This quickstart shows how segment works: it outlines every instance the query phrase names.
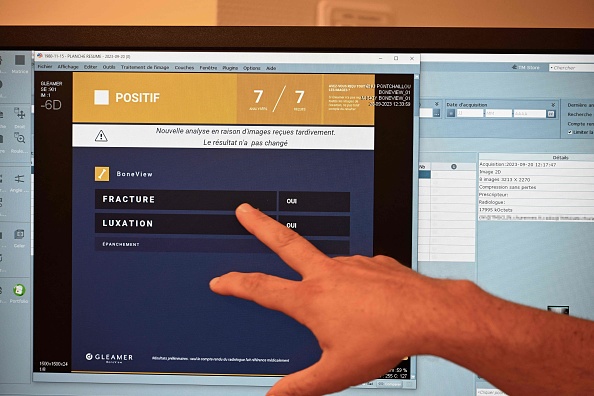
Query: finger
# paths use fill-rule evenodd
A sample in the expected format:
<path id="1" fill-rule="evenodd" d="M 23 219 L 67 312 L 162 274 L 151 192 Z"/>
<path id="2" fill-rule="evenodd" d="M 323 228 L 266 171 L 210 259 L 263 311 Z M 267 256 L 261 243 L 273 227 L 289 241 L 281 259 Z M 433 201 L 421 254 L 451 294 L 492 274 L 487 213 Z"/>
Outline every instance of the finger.
<path id="1" fill-rule="evenodd" d="M 349 373 L 348 364 L 343 364 L 337 359 L 328 354 L 323 354 L 321 359 L 313 365 L 305 369 L 285 377 L 277 382 L 267 393 L 267 396 L 314 396 L 330 394 L 361 383 L 370 378 L 358 370 Z"/>
<path id="2" fill-rule="evenodd" d="M 273 276 L 257 273 L 244 273 L 232 272 L 211 280 L 210 285 L 211 290 L 217 294 L 233 296 L 252 301 L 265 307 L 271 309 L 284 312 L 291 309 L 297 300 L 294 295 L 295 282 Z"/>
<path id="3" fill-rule="evenodd" d="M 289 229 L 263 213 L 255 209 L 248 204 L 242 204 L 237 208 L 236 213 L 238 219 L 244 227 L 277 254 L 290 266 L 302 275 L 309 270 L 313 270 L 321 261 L 329 258 L 321 252 L 305 239 L 295 232 Z"/>
<path id="4" fill-rule="evenodd" d="M 336 389 L 328 384 L 328 378 L 333 375 L 326 367 L 324 355 L 321 360 L 313 365 L 305 369 L 287 376 L 278 381 L 267 393 L 267 396 L 302 396 L 306 395 L 311 396 L 324 395 L 343 388 Z"/>

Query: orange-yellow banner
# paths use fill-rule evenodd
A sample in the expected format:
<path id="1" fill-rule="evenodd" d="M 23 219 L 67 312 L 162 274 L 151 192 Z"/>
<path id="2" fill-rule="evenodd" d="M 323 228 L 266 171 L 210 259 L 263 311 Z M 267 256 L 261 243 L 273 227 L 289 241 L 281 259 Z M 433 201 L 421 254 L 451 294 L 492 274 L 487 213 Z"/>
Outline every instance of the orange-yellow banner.
<path id="1" fill-rule="evenodd" d="M 215 73 L 204 74 L 184 73 L 112 73 L 80 72 L 73 75 L 73 122 L 120 123 L 169 123 L 202 124 L 325 125 L 374 125 L 374 108 L 370 105 L 374 92 L 374 75 L 327 74 L 237 74 Z"/>

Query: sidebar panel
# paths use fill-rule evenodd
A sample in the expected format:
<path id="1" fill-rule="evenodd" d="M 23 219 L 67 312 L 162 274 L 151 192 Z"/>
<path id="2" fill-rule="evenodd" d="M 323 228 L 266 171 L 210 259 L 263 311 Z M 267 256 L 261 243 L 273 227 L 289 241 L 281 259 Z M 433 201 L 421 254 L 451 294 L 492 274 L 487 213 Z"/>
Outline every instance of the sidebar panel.
<path id="1" fill-rule="evenodd" d="M 31 314 L 31 182 L 31 72 L 31 53 L 26 51 L 12 52 L 0 51 L 0 319 L 0 384 L 30 384 Z"/>
<path id="2" fill-rule="evenodd" d="M 35 137 L 36 186 L 35 191 L 35 233 L 45 238 L 35 238 L 34 263 L 34 284 L 36 295 L 34 310 L 34 347 L 33 372 L 70 372 L 71 346 L 71 264 L 72 260 L 71 243 L 72 228 L 71 213 L 72 199 L 71 195 L 72 173 L 71 129 L 72 125 L 72 74 L 63 72 L 35 72 L 35 108 L 36 112 Z"/>

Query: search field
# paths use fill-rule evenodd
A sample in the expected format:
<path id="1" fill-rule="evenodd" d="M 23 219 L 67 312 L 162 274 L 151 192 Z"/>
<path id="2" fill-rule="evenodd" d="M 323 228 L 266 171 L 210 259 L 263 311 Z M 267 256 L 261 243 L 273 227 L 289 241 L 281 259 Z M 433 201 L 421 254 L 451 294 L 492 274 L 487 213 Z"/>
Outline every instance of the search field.
<path id="1" fill-rule="evenodd" d="M 549 64 L 549 72 L 594 72 L 594 64 L 590 63 L 586 64 Z"/>

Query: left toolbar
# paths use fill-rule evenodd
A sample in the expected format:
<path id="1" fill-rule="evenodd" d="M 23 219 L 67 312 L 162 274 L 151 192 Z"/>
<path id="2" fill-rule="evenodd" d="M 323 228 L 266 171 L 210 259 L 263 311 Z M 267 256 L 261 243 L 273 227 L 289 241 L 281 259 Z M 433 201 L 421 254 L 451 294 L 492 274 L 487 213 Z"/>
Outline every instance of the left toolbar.
<path id="1" fill-rule="evenodd" d="M 26 330 L 30 327 L 32 303 L 32 264 L 33 240 L 32 236 L 33 196 L 33 119 L 32 96 L 33 60 L 31 51 L 0 51 L 0 319 L 8 325 L 2 327 L 3 337 L 11 348 L 2 350 L 0 357 L 0 366 L 8 368 L 0 373 L 0 382 L 23 383 L 31 382 L 26 370 L 30 365 L 29 351 L 31 342 L 29 334 Z"/>

